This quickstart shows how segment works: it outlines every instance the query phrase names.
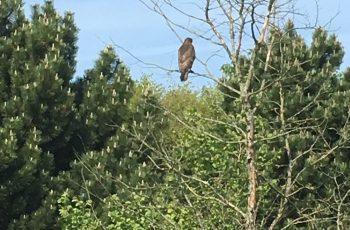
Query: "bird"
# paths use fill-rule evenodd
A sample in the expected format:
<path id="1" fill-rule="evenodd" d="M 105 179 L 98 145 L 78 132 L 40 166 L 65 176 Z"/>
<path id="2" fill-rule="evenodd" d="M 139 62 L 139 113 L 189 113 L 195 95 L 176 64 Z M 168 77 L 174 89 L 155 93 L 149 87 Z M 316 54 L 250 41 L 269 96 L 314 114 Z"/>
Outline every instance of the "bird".
<path id="1" fill-rule="evenodd" d="M 193 63 L 195 59 L 195 50 L 193 45 L 192 44 L 193 40 L 189 37 L 185 39 L 183 43 L 180 47 L 178 51 L 178 64 L 181 75 L 180 77 L 181 81 L 185 81 L 188 79 L 188 75 L 191 70 Z"/>

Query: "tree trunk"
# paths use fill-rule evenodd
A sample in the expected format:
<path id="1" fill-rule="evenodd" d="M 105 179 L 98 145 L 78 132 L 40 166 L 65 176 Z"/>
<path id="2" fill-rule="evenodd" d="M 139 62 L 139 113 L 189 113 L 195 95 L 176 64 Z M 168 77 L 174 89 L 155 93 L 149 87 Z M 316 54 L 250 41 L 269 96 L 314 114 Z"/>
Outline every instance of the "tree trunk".
<path id="1" fill-rule="evenodd" d="M 248 173 L 249 185 L 249 193 L 247 207 L 246 225 L 246 229 L 252 230 L 256 229 L 256 225 L 255 221 L 256 221 L 257 194 L 256 190 L 257 188 L 257 179 L 256 160 L 254 142 L 254 111 L 251 107 L 248 98 L 245 103 L 246 105 L 246 120 L 247 124 L 246 137 L 246 148 Z"/>

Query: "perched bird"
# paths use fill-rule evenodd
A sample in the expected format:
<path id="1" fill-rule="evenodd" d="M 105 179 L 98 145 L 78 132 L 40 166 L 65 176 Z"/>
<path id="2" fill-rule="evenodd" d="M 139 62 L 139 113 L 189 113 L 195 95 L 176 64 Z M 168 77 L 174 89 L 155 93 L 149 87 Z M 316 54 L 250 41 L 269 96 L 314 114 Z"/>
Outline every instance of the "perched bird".
<path id="1" fill-rule="evenodd" d="M 180 81 L 185 81 L 188 79 L 188 75 L 191 70 L 193 63 L 195 59 L 195 50 L 193 45 L 192 44 L 192 38 L 186 38 L 181 46 L 178 51 L 178 60 L 179 70 L 181 74 L 180 79 L 182 80 Z"/>

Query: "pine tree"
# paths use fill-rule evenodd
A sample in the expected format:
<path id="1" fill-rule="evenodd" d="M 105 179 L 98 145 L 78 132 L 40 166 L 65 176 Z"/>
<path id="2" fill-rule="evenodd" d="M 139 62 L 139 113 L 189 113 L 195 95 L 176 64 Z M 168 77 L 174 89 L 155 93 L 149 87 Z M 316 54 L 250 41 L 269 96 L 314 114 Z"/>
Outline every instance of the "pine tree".
<path id="1" fill-rule="evenodd" d="M 156 108 L 159 104 L 156 90 L 149 81 L 144 80 L 136 85 L 130 78 L 128 71 L 115 54 L 111 47 L 107 47 L 101 54 L 94 68 L 87 72 L 85 79 L 77 83 L 82 91 L 81 96 L 77 100 L 81 101 L 80 107 L 83 129 L 86 135 L 80 140 L 88 140 L 84 146 L 85 152 L 81 153 L 79 159 L 72 162 L 72 168 L 66 176 L 66 189 L 59 200 L 61 217 L 64 228 L 80 229 L 87 223 L 101 227 L 110 225 L 112 229 L 117 227 L 132 228 L 138 225 L 138 218 L 142 218 L 146 211 L 138 205 L 145 204 L 150 201 L 152 190 L 146 189 L 158 181 L 161 175 L 156 171 L 148 159 L 150 151 L 142 140 L 148 143 L 155 138 L 166 122 L 162 121 L 160 110 Z M 87 217 L 88 221 L 80 221 L 85 210 L 90 207 L 93 211 L 96 219 L 91 216 Z M 135 216 L 134 224 L 126 223 L 131 214 Z M 130 205 L 122 211 L 117 209 L 127 203 Z M 95 119 L 97 113 L 101 121 Z M 120 221 L 120 226 L 113 221 Z M 79 214 L 73 211 L 79 209 Z M 85 204 L 90 204 L 88 208 Z M 144 227 L 148 225 L 144 223 Z"/>
<path id="2" fill-rule="evenodd" d="M 323 229 L 333 225 L 336 221 L 338 214 L 335 207 L 341 207 L 340 215 L 349 215 L 336 199 L 345 198 L 349 187 L 343 181 L 348 181 L 348 174 L 343 170 L 348 164 L 345 158 L 348 138 L 346 134 L 349 127 L 347 123 L 349 104 L 347 100 L 349 88 L 341 75 L 337 72 L 344 56 L 344 50 L 335 35 L 328 35 L 327 31 L 322 28 L 315 28 L 311 45 L 307 45 L 304 40 L 295 30 L 293 23 L 289 21 L 284 29 L 277 29 L 272 31 L 268 43 L 271 47 L 266 46 L 260 47 L 257 53 L 258 58 L 254 66 L 254 81 L 251 88 L 253 102 L 256 109 L 256 125 L 263 125 L 261 129 L 256 129 L 256 147 L 261 179 L 260 204 L 259 219 L 264 220 L 264 227 L 282 228 L 287 225 L 303 227 L 319 226 Z M 222 106 L 228 114 L 240 113 L 241 102 L 237 96 L 224 88 L 220 88 L 226 95 Z M 228 65 L 223 68 L 228 77 L 223 79 L 224 82 L 236 87 L 240 85 L 240 79 L 234 78 L 234 68 Z M 249 63 L 245 57 L 240 57 L 243 67 L 242 71 L 247 73 L 249 67 L 243 63 Z M 310 219 L 311 215 L 315 219 L 329 219 L 322 224 Z M 269 48 L 271 58 L 265 63 Z M 270 216 L 266 217 L 267 212 Z"/>
<path id="3" fill-rule="evenodd" d="M 1 1 L 0 44 L 0 87 L 1 91 L 0 100 L 0 133 L 3 146 L 0 153 L 0 157 L 2 162 L 0 183 L 1 193 L 0 223 L 1 229 L 6 229 L 10 222 L 11 228 L 16 229 L 26 226 L 32 226 L 36 229 L 41 229 L 52 220 L 50 214 L 55 214 L 55 209 L 50 207 L 51 194 L 50 189 L 52 181 L 51 176 L 55 167 L 53 159 L 59 158 L 60 150 L 69 140 L 71 132 L 71 120 L 74 116 L 74 96 L 70 89 L 69 82 L 72 78 L 74 72 L 76 47 L 75 43 L 77 30 L 73 22 L 73 14 L 69 13 L 62 17 L 57 14 L 51 1 L 47 1 L 42 7 L 34 6 L 31 20 L 27 20 L 24 15 L 22 1 Z M 47 218 L 38 220 L 38 216 Z"/>
<path id="4" fill-rule="evenodd" d="M 79 144 L 84 145 L 85 150 L 99 150 L 104 147 L 106 142 L 110 136 L 114 134 L 116 129 L 124 122 L 130 118 L 130 112 L 128 106 L 132 95 L 133 83 L 127 69 L 116 55 L 112 47 L 108 46 L 102 51 L 98 60 L 97 60 L 93 69 L 87 70 L 84 78 L 76 83 L 75 87 L 80 90 L 77 93 L 76 102 L 78 109 L 77 118 L 80 122 L 81 126 L 79 135 L 81 139 Z"/>

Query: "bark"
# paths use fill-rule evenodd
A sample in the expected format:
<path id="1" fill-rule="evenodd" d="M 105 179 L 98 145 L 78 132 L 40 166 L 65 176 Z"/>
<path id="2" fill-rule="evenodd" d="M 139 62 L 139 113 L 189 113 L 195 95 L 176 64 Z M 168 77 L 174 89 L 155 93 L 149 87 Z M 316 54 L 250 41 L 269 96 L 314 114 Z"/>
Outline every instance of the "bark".
<path id="1" fill-rule="evenodd" d="M 246 142 L 247 150 L 246 148 L 247 160 L 248 173 L 249 185 L 249 193 L 247 207 L 246 225 L 246 229 L 252 230 L 256 229 L 256 225 L 255 220 L 256 222 L 257 194 L 257 180 L 256 161 L 256 157 L 254 143 L 254 111 L 252 110 L 248 99 L 247 98 L 246 105 L 247 109 L 246 116 L 247 125 Z"/>

